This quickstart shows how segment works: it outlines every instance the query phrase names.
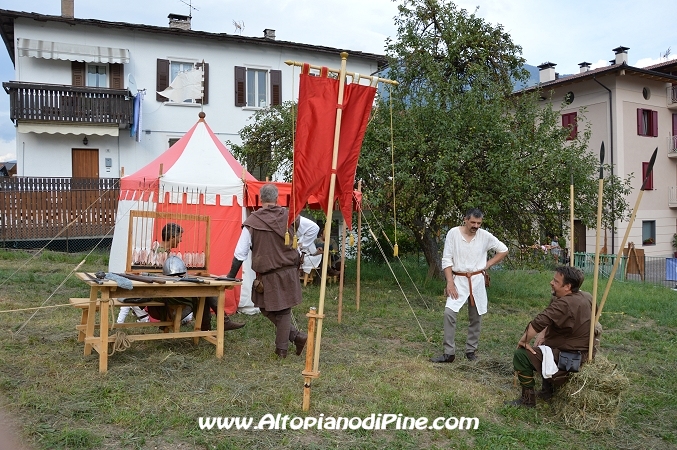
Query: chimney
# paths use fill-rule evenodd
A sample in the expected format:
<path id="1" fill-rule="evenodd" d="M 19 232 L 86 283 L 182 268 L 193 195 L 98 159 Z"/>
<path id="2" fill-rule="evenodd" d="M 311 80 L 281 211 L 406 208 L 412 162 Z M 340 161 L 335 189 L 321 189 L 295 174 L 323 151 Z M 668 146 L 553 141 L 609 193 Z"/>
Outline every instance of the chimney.
<path id="1" fill-rule="evenodd" d="M 556 74 L 555 69 L 556 63 L 547 62 L 538 66 L 539 72 L 539 83 L 543 83 L 556 80 Z"/>
<path id="2" fill-rule="evenodd" d="M 623 63 L 627 64 L 628 62 L 628 57 L 627 50 L 629 50 L 629 48 L 621 46 L 620 46 L 612 50 L 615 52 L 615 64 L 623 64 Z"/>
<path id="3" fill-rule="evenodd" d="M 275 30 L 273 29 L 265 29 L 263 30 L 264 36 L 264 38 L 274 40 L 276 39 Z"/>
<path id="4" fill-rule="evenodd" d="M 579 72 L 579 73 L 583 73 L 588 71 L 590 70 L 590 66 L 591 64 L 587 62 L 583 62 L 579 64 L 580 69 Z"/>
<path id="5" fill-rule="evenodd" d="M 191 30 L 191 16 L 187 16 L 178 14 L 168 14 L 169 22 L 169 28 L 174 28 L 186 30 Z"/>
<path id="6" fill-rule="evenodd" d="M 61 0 L 61 16 L 67 18 L 74 18 L 74 0 Z"/>

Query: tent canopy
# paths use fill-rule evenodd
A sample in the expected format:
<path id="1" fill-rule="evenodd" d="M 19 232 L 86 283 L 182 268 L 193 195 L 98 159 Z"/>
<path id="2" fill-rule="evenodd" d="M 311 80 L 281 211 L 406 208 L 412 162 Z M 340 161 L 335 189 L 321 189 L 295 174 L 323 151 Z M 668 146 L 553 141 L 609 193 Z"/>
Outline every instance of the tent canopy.
<path id="1" fill-rule="evenodd" d="M 245 180 L 245 196 L 244 203 L 246 207 L 256 209 L 261 207 L 260 196 L 259 192 L 262 186 L 266 184 L 274 184 L 278 189 L 278 203 L 280 206 L 289 207 L 292 197 L 292 184 L 280 182 L 268 182 L 252 180 Z M 353 193 L 353 211 L 358 211 L 361 205 L 362 193 L 355 190 Z M 315 196 L 311 195 L 308 200 L 307 205 L 310 209 L 325 209 L 319 203 Z"/>
<path id="2" fill-rule="evenodd" d="M 125 270 L 129 245 L 133 254 L 136 249 L 141 255 L 153 241 L 159 241 L 158 230 L 163 224 L 130 227 L 130 210 L 153 211 L 169 214 L 170 220 L 173 213 L 179 219 L 183 214 L 207 215 L 211 221 L 209 240 L 209 271 L 214 274 L 222 275 L 228 272 L 245 215 L 243 187 L 245 180 L 256 180 L 235 159 L 210 129 L 201 113 L 198 121 L 179 141 L 158 157 L 136 172 L 121 179 L 117 219 L 109 263 L 110 271 L 121 272 Z M 245 303 L 249 308 L 251 283 L 254 276 L 248 259 L 243 266 L 243 287 L 226 291 L 226 312 L 232 314 Z M 184 254 L 195 251 L 188 246 L 194 240 L 189 226 L 185 228 L 184 241 L 177 246 L 176 252 Z M 138 239 L 138 233 L 153 233 Z"/>

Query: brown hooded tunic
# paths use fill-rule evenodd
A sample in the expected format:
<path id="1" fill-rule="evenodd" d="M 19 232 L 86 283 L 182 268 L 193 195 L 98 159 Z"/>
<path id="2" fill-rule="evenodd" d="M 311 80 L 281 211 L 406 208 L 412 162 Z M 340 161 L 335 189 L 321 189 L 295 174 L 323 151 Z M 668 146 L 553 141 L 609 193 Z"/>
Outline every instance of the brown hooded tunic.
<path id="1" fill-rule="evenodd" d="M 247 227 L 251 236 L 252 268 L 257 274 L 257 278 L 263 282 L 264 292 L 261 294 L 252 289 L 252 300 L 255 306 L 273 312 L 290 308 L 301 303 L 302 299 L 301 287 L 298 277 L 298 270 L 300 259 L 298 251 L 284 244 L 288 214 L 286 209 L 276 205 L 259 209 L 246 219 L 243 225 Z"/>

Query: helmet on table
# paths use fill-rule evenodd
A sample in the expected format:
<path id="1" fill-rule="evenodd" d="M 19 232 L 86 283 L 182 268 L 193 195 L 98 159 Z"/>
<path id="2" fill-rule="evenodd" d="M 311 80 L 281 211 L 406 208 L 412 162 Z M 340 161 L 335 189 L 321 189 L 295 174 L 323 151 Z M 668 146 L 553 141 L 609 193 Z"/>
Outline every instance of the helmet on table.
<path id="1" fill-rule="evenodd" d="M 186 274 L 187 270 L 186 266 L 181 258 L 173 255 L 168 257 L 163 264 L 163 274 L 167 276 L 181 276 Z"/>

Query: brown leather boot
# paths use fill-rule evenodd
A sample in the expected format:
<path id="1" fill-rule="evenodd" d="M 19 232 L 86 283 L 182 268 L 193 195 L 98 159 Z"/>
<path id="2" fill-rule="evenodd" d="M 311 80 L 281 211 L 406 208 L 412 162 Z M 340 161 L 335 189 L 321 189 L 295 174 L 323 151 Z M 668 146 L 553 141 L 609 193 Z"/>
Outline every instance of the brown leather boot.
<path id="1" fill-rule="evenodd" d="M 536 395 L 534 389 L 530 388 L 522 387 L 522 392 L 521 397 L 517 399 L 512 401 L 507 401 L 503 403 L 507 405 L 529 407 L 536 407 Z"/>
<path id="2" fill-rule="evenodd" d="M 235 330 L 241 328 L 245 326 L 245 323 L 239 323 L 231 321 L 231 320 L 226 314 L 224 317 L 224 330 L 226 331 Z"/>
<path id="3" fill-rule="evenodd" d="M 279 359 L 283 359 L 287 357 L 287 354 L 288 352 L 289 351 L 277 348 L 275 350 L 276 355 L 277 354 Z"/>
<path id="4" fill-rule="evenodd" d="M 537 398 L 539 398 L 545 401 L 550 401 L 554 394 L 554 386 L 550 379 L 546 379 L 544 378 L 542 382 L 542 386 L 541 390 L 536 393 Z"/>
<path id="5" fill-rule="evenodd" d="M 297 335 L 294 339 L 294 343 L 296 347 L 296 355 L 301 355 L 305 347 L 308 337 L 306 333 L 299 331 Z"/>

